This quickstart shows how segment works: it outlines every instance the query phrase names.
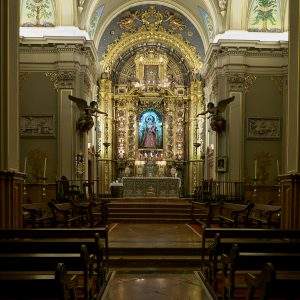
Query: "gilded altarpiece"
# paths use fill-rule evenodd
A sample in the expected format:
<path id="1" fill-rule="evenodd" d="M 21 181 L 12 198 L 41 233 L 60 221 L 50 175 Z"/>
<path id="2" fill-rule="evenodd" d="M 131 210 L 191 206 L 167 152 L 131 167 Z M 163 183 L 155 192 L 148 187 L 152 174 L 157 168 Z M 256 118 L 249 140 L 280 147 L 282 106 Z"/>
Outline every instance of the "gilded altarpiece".
<path id="1" fill-rule="evenodd" d="M 203 118 L 196 118 L 197 114 L 204 110 L 203 91 L 203 85 L 199 75 L 202 66 L 202 62 L 199 54 L 200 49 L 192 45 L 197 39 L 197 34 L 193 35 L 192 24 L 182 16 L 172 11 L 167 11 L 158 6 L 147 5 L 140 8 L 124 13 L 112 27 L 113 32 L 123 32 L 114 43 L 108 45 L 100 63 L 101 70 L 107 74 L 111 81 L 112 90 L 106 90 L 103 85 L 108 80 L 101 80 L 101 86 L 100 99 L 102 111 L 108 111 L 105 105 L 113 107 L 113 113 L 109 113 L 107 120 L 102 122 L 101 133 L 101 140 L 109 140 L 104 144 L 109 145 L 105 150 L 101 145 L 101 160 L 110 161 L 110 171 L 102 174 L 110 180 L 127 177 L 181 177 L 181 195 L 192 194 L 195 188 L 203 176 L 203 168 L 204 122 Z"/>
<path id="2" fill-rule="evenodd" d="M 151 177 L 177 176 L 182 179 L 182 187 L 181 194 L 192 194 L 195 188 L 203 177 L 203 163 L 202 158 L 204 138 L 204 120 L 195 116 L 204 109 L 203 98 L 203 86 L 201 80 L 194 80 L 189 87 L 177 84 L 170 85 L 164 72 L 165 68 L 161 63 L 155 76 L 148 83 L 144 78 L 150 78 L 142 74 L 148 69 L 141 65 L 141 59 L 137 59 L 136 71 L 138 83 L 132 86 L 122 84 L 115 86 L 115 91 L 113 103 L 115 112 L 115 138 L 113 142 L 117 167 L 116 173 L 118 177 L 138 176 Z M 151 52 L 151 63 L 153 64 L 154 58 Z M 148 67 L 150 71 L 155 70 Z M 167 58 L 163 59 L 167 62 Z"/>

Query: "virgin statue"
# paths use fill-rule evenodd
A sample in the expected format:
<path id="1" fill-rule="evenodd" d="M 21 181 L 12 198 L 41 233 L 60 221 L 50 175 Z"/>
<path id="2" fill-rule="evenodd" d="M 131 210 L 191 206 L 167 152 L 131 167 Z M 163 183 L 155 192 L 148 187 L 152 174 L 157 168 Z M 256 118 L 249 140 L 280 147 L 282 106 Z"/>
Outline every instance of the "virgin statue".
<path id="1" fill-rule="evenodd" d="M 146 119 L 146 124 L 144 132 L 143 145 L 144 148 L 156 148 L 157 146 L 157 130 L 154 117 L 150 115 Z"/>

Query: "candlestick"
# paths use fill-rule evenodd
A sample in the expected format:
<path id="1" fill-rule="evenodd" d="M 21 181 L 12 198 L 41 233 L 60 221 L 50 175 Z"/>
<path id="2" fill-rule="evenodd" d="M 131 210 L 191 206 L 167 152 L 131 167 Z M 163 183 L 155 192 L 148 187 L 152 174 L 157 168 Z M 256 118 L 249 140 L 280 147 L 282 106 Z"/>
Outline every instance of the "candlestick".
<path id="1" fill-rule="evenodd" d="M 257 160 L 255 160 L 254 163 L 254 178 L 256 181 L 257 177 Z"/>
<path id="2" fill-rule="evenodd" d="M 277 173 L 278 177 L 280 173 L 279 164 L 279 160 L 277 160 Z"/>
<path id="3" fill-rule="evenodd" d="M 24 172 L 26 175 L 27 167 L 27 157 L 25 157 L 24 164 Z"/>
<path id="4" fill-rule="evenodd" d="M 46 171 L 47 161 L 47 157 L 45 157 L 44 162 L 44 167 L 43 174 L 43 178 L 46 178 Z"/>

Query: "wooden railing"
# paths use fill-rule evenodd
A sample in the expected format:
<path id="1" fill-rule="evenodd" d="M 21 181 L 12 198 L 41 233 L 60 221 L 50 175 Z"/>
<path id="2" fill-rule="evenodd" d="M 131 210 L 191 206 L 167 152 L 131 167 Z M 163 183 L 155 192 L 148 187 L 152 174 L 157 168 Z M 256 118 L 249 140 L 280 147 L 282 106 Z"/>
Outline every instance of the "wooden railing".
<path id="1" fill-rule="evenodd" d="M 226 202 L 232 202 L 239 203 L 244 202 L 245 196 L 245 182 L 236 182 L 214 181 L 208 181 L 204 180 L 196 189 L 194 195 L 194 200 L 201 202 L 217 202 L 221 201 Z"/>

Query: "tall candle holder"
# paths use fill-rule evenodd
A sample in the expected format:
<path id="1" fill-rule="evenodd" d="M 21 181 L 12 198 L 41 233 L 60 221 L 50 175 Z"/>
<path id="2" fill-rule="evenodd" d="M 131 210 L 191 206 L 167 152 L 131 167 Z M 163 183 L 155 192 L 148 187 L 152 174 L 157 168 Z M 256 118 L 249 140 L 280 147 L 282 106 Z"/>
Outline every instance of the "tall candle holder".
<path id="1" fill-rule="evenodd" d="M 281 191 L 280 178 L 277 179 L 278 183 L 278 198 L 280 204 L 281 202 Z"/>
<path id="2" fill-rule="evenodd" d="M 254 203 L 257 198 L 257 180 L 258 182 L 257 178 L 254 178 L 253 181 L 253 188 L 252 199 L 255 201 L 253 201 Z"/>
<path id="3" fill-rule="evenodd" d="M 25 174 L 24 173 L 24 177 L 23 192 L 23 202 L 26 203 L 27 203 L 28 197 L 28 193 L 27 188 L 26 184 L 27 186 L 26 180 L 28 176 Z"/>
<path id="4" fill-rule="evenodd" d="M 46 200 L 46 177 L 42 177 L 42 196 L 43 204 Z"/>

